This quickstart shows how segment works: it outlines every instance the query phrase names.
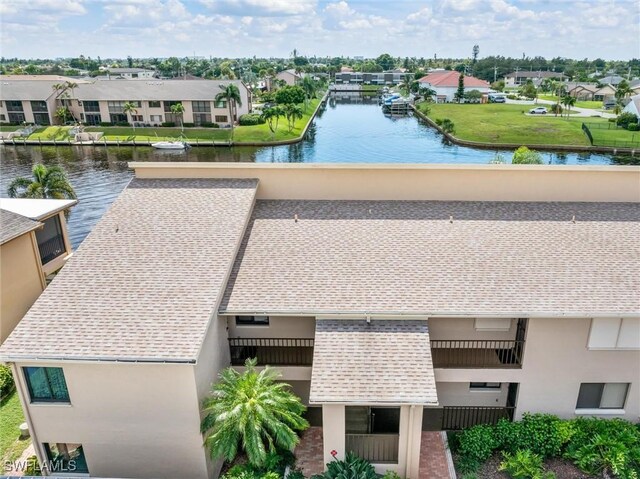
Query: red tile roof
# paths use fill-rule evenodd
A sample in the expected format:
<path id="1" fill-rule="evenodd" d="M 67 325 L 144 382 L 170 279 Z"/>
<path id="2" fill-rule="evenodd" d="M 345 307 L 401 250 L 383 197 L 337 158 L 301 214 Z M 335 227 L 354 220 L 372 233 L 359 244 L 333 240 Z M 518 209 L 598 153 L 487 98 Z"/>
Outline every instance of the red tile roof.
<path id="1" fill-rule="evenodd" d="M 457 87 L 460 73 L 456 71 L 443 71 L 435 71 L 419 79 L 419 83 L 429 83 L 434 86 L 443 87 Z M 483 80 L 471 76 L 465 75 L 464 82 L 464 87 L 490 87 L 489 83 Z"/>

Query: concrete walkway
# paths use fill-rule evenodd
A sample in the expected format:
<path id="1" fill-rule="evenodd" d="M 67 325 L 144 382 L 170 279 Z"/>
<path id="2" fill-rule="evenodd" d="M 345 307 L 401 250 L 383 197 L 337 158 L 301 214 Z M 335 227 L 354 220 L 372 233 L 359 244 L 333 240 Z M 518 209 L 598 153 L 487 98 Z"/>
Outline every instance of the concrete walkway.
<path id="1" fill-rule="evenodd" d="M 321 427 L 311 427 L 302 433 L 300 442 L 297 446 L 294 451 L 297 461 L 297 465 L 302 471 L 304 476 L 308 478 L 315 474 L 321 474 L 324 472 L 323 449 L 323 435 Z"/>

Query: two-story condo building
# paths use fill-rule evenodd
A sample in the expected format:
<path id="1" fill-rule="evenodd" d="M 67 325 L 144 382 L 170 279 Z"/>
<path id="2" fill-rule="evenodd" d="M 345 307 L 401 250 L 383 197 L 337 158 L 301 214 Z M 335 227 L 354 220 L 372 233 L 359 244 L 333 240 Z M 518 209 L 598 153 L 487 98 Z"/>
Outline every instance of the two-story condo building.
<path id="1" fill-rule="evenodd" d="M 401 71 L 379 72 L 358 72 L 351 69 L 347 71 L 336 72 L 334 79 L 335 84 L 339 85 L 342 84 L 387 85 L 392 85 L 401 83 L 405 77 L 413 75 L 412 73 L 403 72 Z"/>
<path id="2" fill-rule="evenodd" d="M 521 417 L 524 412 L 549 412 L 568 419 L 576 416 L 621 417 L 636 421 L 640 413 L 640 177 L 639 167 L 600 167 L 489 165 L 297 165 L 132 163 L 136 176 L 0 348 L 0 359 L 11 364 L 39 459 L 73 457 L 91 476 L 147 478 L 215 478 L 221 464 L 210 461 L 200 433 L 200 406 L 221 368 L 242 366 L 246 357 L 277 368 L 307 406 L 310 423 L 320 428 L 325 462 L 353 451 L 371 461 L 379 472 L 391 469 L 410 479 L 418 478 L 423 430 L 451 429 Z"/>
<path id="3" fill-rule="evenodd" d="M 89 125 L 125 123 L 134 123 L 139 126 L 147 125 L 155 126 L 168 122 L 178 123 L 179 117 L 171 111 L 171 107 L 180 102 L 183 106 L 182 122 L 197 125 L 215 123 L 226 127 L 242 115 L 251 111 L 251 93 L 245 84 L 238 80 L 219 81 L 215 80 L 165 80 L 153 79 L 133 81 L 76 81 L 74 87 L 70 88 L 56 81 L 12 80 L 4 81 L 0 90 L 0 121 L 15 123 L 35 123 L 41 125 L 55 124 L 61 121 L 55 116 L 57 107 L 63 106 L 68 108 L 74 121 Z M 237 104 L 231 119 L 226 101 L 215 101 L 216 95 L 221 92 L 221 86 L 234 83 L 240 91 L 241 104 Z M 124 104 L 128 102 L 134 104 L 137 111 L 125 115 Z M 53 85 L 62 85 L 58 90 Z"/>
<path id="4" fill-rule="evenodd" d="M 72 250 L 66 225 L 65 214 L 77 201 L 73 200 L 39 199 L 11 199 L 1 198 L 0 203 L 0 224 L 2 228 L 0 239 L 0 343 L 5 340 L 41 293 L 53 276 L 71 256 Z"/>

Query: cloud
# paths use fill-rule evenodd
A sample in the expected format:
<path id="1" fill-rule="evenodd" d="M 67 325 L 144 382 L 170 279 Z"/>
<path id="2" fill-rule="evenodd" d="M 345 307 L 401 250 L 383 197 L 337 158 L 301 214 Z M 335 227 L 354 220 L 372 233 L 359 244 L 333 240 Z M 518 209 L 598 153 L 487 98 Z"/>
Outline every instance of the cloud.
<path id="1" fill-rule="evenodd" d="M 237 16 L 246 16 L 248 12 L 253 16 L 284 16 L 309 14 L 313 13 L 317 5 L 317 0 L 199 0 L 203 5 L 217 12 Z"/>
<path id="2" fill-rule="evenodd" d="M 343 0 L 338 2 L 330 3 L 326 6 L 323 12 L 325 15 L 323 24 L 327 29 L 334 30 L 364 30 L 376 27 L 384 27 L 390 25 L 390 21 L 383 17 L 375 15 L 361 13 L 350 7 L 346 1 Z"/>

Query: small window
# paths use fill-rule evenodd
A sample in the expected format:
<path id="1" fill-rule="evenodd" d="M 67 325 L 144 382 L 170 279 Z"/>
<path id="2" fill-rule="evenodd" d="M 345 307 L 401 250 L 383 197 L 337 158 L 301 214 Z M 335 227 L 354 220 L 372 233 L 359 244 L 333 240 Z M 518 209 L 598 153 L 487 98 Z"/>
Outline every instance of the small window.
<path id="1" fill-rule="evenodd" d="M 470 389 L 477 389 L 475 390 L 482 389 L 480 390 L 489 389 L 500 389 L 501 387 L 501 383 L 497 382 L 471 382 L 470 385 Z"/>
<path id="2" fill-rule="evenodd" d="M 217 108 L 226 108 L 227 106 L 227 102 L 228 101 L 220 99 L 222 100 L 216 100 L 215 103 L 214 107 Z"/>
<path id="3" fill-rule="evenodd" d="M 262 326 L 269 326 L 269 316 L 236 316 L 236 325 L 241 325 Z"/>
<path id="4" fill-rule="evenodd" d="M 161 102 L 159 101 L 149 101 L 149 107 L 152 108 L 160 108 L 161 106 Z"/>
<path id="5" fill-rule="evenodd" d="M 227 123 L 228 121 L 228 117 L 225 115 L 215 115 L 215 122 L 218 123 Z"/>
<path id="6" fill-rule="evenodd" d="M 139 108 L 140 107 L 142 106 L 142 102 L 140 101 L 130 101 L 128 102 L 134 105 L 134 106 Z"/>
<path id="7" fill-rule="evenodd" d="M 577 409 L 623 409 L 625 404 L 629 385 L 628 383 L 581 383 L 576 408 Z"/>
<path id="8" fill-rule="evenodd" d="M 47 468 L 50 473 L 58 472 L 73 473 L 89 473 L 82 446 L 81 444 L 61 443 L 44 443 L 43 445 L 46 452 L 48 461 Z"/>
<path id="9" fill-rule="evenodd" d="M 4 114 L 0 114 L 0 121 L 6 121 L 6 118 Z"/>
<path id="10" fill-rule="evenodd" d="M 69 402 L 69 397 L 66 382 L 62 368 L 48 367 L 24 367 L 23 369 L 30 396 L 31 402 Z"/>

